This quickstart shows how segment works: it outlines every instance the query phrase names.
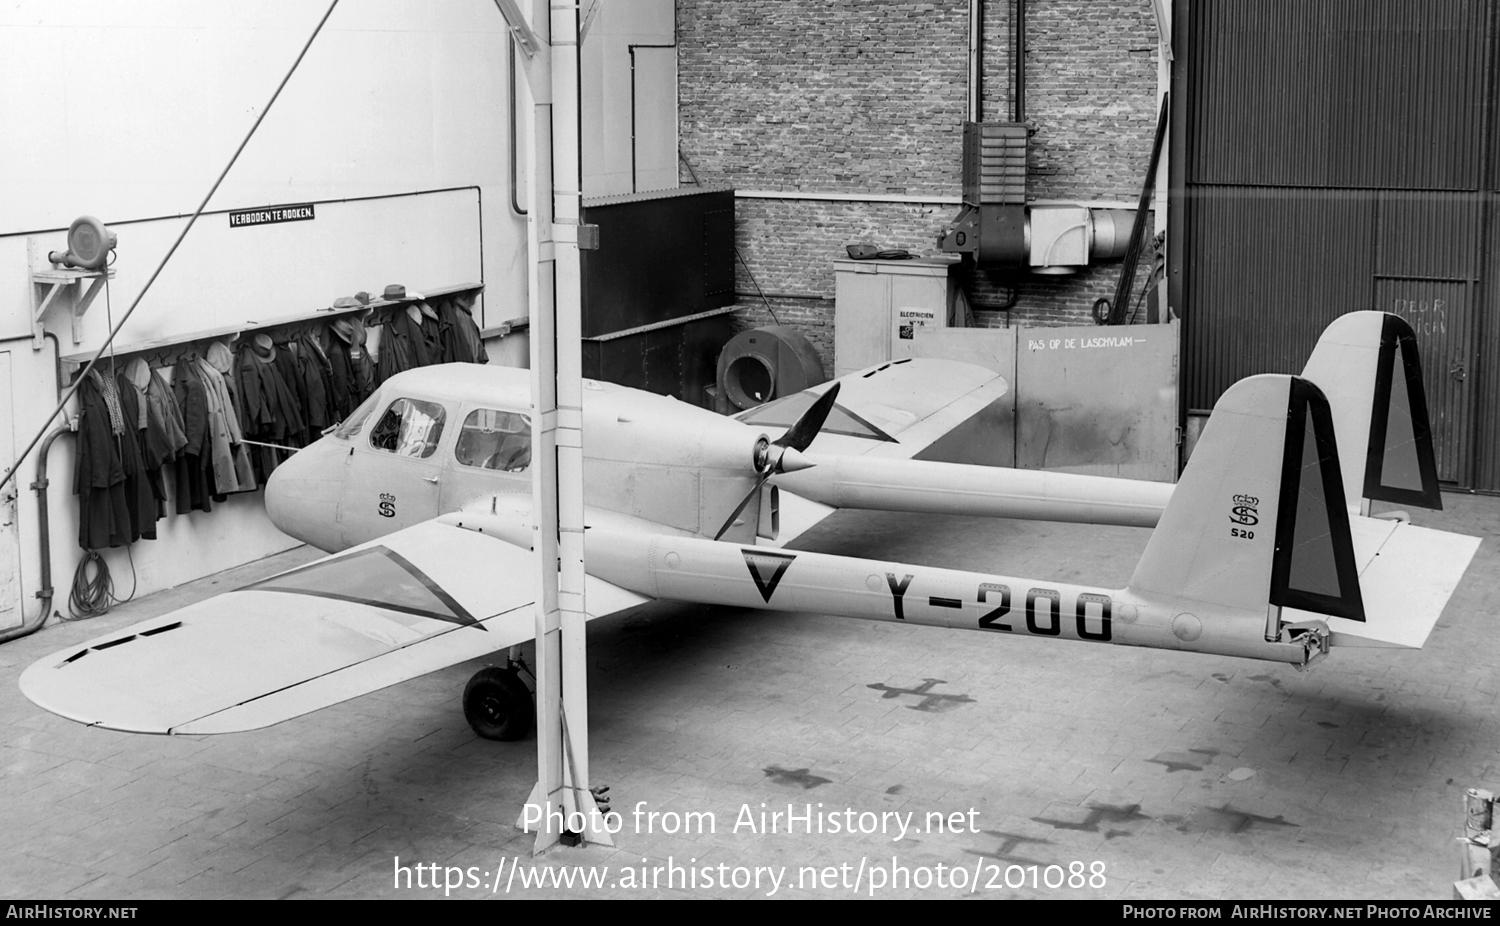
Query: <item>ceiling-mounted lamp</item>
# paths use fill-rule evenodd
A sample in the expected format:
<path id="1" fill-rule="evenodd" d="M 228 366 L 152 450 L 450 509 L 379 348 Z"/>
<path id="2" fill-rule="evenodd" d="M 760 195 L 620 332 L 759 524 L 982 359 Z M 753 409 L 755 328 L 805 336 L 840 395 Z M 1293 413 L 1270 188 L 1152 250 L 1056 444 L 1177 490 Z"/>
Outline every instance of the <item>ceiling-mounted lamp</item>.
<path id="1" fill-rule="evenodd" d="M 68 229 L 67 250 L 49 252 L 48 259 L 51 263 L 86 270 L 100 270 L 106 266 L 109 252 L 115 248 L 118 237 L 99 220 L 91 216 L 83 216 L 74 220 Z"/>

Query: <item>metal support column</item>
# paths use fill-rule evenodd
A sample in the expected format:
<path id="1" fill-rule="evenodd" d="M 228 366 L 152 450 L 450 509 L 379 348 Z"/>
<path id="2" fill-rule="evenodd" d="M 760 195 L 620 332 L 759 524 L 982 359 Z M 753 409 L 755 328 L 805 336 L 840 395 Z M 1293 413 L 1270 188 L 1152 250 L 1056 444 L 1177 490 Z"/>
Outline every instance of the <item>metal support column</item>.
<path id="1" fill-rule="evenodd" d="M 533 102 L 533 141 L 528 222 L 531 374 L 534 399 L 532 489 L 539 582 L 536 598 L 536 645 L 538 781 L 521 815 L 521 826 L 538 830 L 532 853 L 541 853 L 571 832 L 594 844 L 612 844 L 589 789 L 587 685 L 584 602 L 581 335 L 581 284 L 577 234 L 581 191 L 581 150 L 578 49 L 580 14 L 577 4 L 533 0 L 525 20 L 513 0 L 496 0 L 520 48 Z"/>

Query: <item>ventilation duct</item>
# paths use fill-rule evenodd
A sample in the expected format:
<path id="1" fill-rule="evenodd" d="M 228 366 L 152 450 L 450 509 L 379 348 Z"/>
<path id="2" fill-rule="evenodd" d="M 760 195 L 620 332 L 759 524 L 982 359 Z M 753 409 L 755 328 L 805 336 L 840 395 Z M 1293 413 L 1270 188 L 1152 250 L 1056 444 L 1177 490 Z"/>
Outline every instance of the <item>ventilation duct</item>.
<path id="1" fill-rule="evenodd" d="M 1026 123 L 1010 122 L 964 123 L 962 184 L 964 204 L 960 213 L 937 237 L 940 251 L 970 256 L 981 267 L 1028 269 L 1039 274 L 1064 274 L 1076 272 L 1091 261 L 1117 259 L 1126 253 L 1133 214 L 1130 210 L 1095 209 L 1074 205 L 1027 206 L 1027 164 L 1030 129 Z"/>

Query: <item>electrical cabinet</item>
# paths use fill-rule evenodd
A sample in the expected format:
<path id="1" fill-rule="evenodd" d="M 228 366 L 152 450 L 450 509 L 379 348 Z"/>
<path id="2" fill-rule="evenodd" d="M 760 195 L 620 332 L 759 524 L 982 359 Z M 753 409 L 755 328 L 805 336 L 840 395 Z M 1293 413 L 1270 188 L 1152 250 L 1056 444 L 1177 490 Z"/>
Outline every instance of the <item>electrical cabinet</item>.
<path id="1" fill-rule="evenodd" d="M 901 260 L 835 260 L 836 281 L 834 377 L 842 376 L 877 363 L 914 356 L 912 348 L 915 329 L 923 327 L 943 328 L 964 323 L 964 313 L 955 310 L 961 304 L 960 291 L 955 275 L 959 258 L 938 257 Z"/>

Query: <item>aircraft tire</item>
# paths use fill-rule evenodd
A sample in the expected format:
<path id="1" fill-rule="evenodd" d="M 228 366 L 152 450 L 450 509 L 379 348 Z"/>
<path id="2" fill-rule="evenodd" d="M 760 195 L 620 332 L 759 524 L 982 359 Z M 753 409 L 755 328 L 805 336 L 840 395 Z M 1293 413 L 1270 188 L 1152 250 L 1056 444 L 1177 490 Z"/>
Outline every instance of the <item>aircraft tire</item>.
<path id="1" fill-rule="evenodd" d="M 531 732 L 534 716 L 534 705 L 531 693 L 513 670 L 489 666 L 474 675 L 466 686 L 463 698 L 464 716 L 476 734 L 483 738 L 502 741 L 513 741 L 521 739 Z"/>

